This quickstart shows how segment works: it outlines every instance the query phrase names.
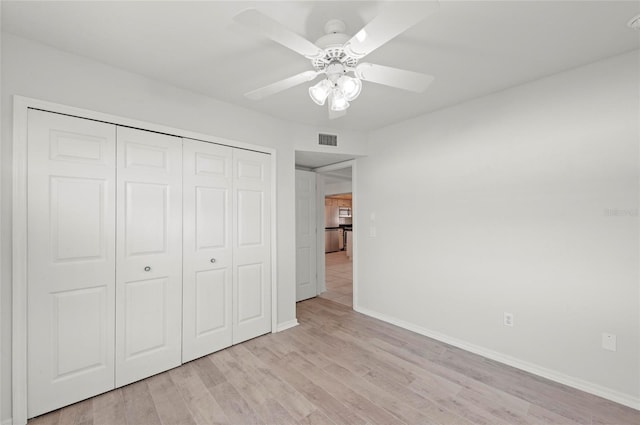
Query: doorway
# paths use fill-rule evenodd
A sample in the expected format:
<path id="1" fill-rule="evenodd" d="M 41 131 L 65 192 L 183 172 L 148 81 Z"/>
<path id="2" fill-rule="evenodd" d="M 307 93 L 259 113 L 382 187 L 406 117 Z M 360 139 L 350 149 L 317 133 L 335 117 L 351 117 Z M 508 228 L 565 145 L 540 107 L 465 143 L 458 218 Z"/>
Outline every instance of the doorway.
<path id="1" fill-rule="evenodd" d="M 334 194 L 333 192 L 340 191 L 350 188 L 351 178 L 351 167 L 350 167 L 324 175 L 325 200 L 324 198 L 325 223 L 325 291 L 319 294 L 319 297 L 331 300 L 349 307 L 353 307 L 353 278 L 352 221 L 353 217 L 352 198 L 352 192 Z"/>
<path id="2" fill-rule="evenodd" d="M 357 241 L 355 228 L 357 220 L 357 195 L 354 175 L 356 167 L 356 158 L 330 163 L 329 154 L 319 155 L 315 153 L 296 151 L 296 169 L 312 173 L 316 178 L 315 213 L 316 221 L 315 237 L 316 241 L 315 269 L 316 285 L 314 296 L 330 300 L 351 308 L 357 308 Z M 309 256 L 296 254 L 297 285 L 297 302 L 309 297 L 303 296 L 302 283 L 309 280 L 306 272 L 311 269 L 307 265 Z M 326 197 L 334 198 L 334 214 L 338 217 L 330 224 L 326 223 L 329 212 L 326 204 Z M 298 206 L 306 205 L 296 190 L 296 233 L 305 226 L 298 226 L 298 222 L 303 223 L 307 220 L 298 220 Z M 328 230 L 336 231 L 333 242 L 327 240 L 329 236 Z M 330 165 L 321 165 L 321 161 Z M 331 244 L 331 250 L 326 248 Z M 338 207 L 343 208 L 341 213 Z"/>

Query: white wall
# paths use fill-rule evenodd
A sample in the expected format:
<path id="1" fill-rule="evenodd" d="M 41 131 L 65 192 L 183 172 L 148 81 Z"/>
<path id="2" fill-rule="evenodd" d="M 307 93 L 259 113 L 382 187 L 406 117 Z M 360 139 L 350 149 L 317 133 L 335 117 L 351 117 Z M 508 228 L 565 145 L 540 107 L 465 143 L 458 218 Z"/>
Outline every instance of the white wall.
<path id="1" fill-rule="evenodd" d="M 283 324 L 295 320 L 295 238 L 293 224 L 295 218 L 294 203 L 294 145 L 300 149 L 311 150 L 318 140 L 304 136 L 318 133 L 319 129 L 296 125 L 231 105 L 96 62 L 17 37 L 2 33 L 2 134 L 1 149 L 2 173 L 0 269 L 1 317 L 0 340 L 1 356 L 0 375 L 2 420 L 11 416 L 10 402 L 11 392 L 11 253 L 12 95 L 20 95 L 125 117 L 273 148 L 277 150 L 277 195 L 278 307 L 278 322 Z M 352 132 L 332 131 L 348 142 L 343 149 L 346 153 L 361 154 L 364 137 Z"/>
<path id="2" fill-rule="evenodd" d="M 542 79 L 371 133 L 367 157 L 357 160 L 358 204 L 357 225 L 360 230 L 358 238 L 359 310 L 411 327 L 523 365 L 640 407 L 640 325 L 638 196 L 639 192 L 639 51 Z M 604 351 L 601 347 L 602 332 L 617 334 L 618 352 Z M 503 311 L 515 314 L 515 327 L 503 326 Z M 371 225 L 376 226 L 376 238 L 369 237 Z"/>

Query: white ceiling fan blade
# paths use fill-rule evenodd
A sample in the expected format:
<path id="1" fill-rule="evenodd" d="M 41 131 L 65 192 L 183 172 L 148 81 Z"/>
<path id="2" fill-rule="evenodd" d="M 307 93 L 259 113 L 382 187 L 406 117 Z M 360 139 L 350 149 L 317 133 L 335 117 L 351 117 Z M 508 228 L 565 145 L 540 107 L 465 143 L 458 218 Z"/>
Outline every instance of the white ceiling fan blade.
<path id="1" fill-rule="evenodd" d="M 423 92 L 431 83 L 434 79 L 434 76 L 401 69 L 368 63 L 361 63 L 355 67 L 355 75 L 363 81 L 368 81 L 402 89 L 418 93 Z"/>
<path id="2" fill-rule="evenodd" d="M 265 15 L 255 9 L 247 9 L 234 16 L 235 21 L 300 54 L 310 59 L 316 58 L 324 56 L 324 52 L 319 48 L 309 41 L 285 27 L 280 23 Z"/>
<path id="3" fill-rule="evenodd" d="M 316 71 L 306 71 L 290 77 L 252 91 L 245 94 L 246 97 L 253 100 L 258 100 L 306 82 L 311 81 L 321 73 Z"/>
<path id="4" fill-rule="evenodd" d="M 345 50 L 351 55 L 360 58 L 365 56 L 421 21 L 438 9 L 439 5 L 438 1 L 416 1 L 414 2 L 388 2 L 376 17 L 350 39 L 344 46 Z"/>

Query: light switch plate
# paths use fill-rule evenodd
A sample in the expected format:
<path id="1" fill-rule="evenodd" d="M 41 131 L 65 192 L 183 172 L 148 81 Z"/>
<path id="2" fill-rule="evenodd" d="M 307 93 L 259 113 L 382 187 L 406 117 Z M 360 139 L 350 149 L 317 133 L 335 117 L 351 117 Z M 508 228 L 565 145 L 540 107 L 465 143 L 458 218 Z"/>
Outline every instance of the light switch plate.
<path id="1" fill-rule="evenodd" d="M 617 339 L 615 334 L 606 333 L 602 333 L 602 348 L 609 351 L 613 351 L 613 352 L 617 351 Z"/>

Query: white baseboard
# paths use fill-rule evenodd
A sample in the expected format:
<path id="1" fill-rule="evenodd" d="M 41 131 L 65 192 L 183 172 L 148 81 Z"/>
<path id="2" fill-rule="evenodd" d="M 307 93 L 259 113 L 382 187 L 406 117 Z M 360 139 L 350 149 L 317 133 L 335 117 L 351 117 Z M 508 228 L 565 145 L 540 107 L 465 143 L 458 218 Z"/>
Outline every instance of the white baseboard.
<path id="1" fill-rule="evenodd" d="M 277 328 L 276 328 L 275 332 L 279 332 L 298 326 L 299 323 L 298 323 L 297 319 L 294 319 L 287 322 L 277 324 Z"/>
<path id="2" fill-rule="evenodd" d="M 586 381 L 513 357 L 445 335 L 393 317 L 364 308 L 358 307 L 354 310 L 366 315 L 400 327 L 487 358 L 519 369 L 539 376 L 583 391 L 638 410 L 640 410 L 640 399 L 624 393 Z"/>

